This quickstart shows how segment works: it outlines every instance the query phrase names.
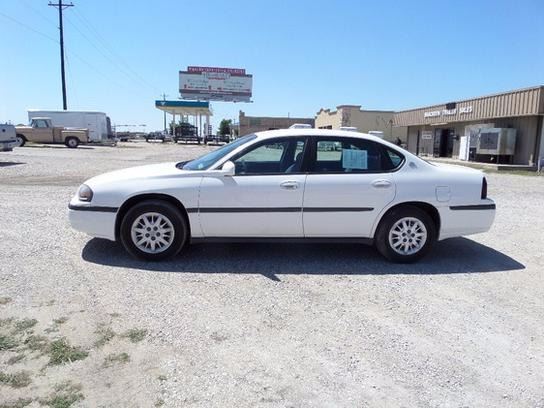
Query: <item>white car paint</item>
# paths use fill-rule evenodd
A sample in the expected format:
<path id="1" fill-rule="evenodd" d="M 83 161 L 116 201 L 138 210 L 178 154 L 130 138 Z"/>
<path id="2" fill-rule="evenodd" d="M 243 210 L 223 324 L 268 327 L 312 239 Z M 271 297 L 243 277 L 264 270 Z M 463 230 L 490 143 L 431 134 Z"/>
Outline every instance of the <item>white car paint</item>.
<path id="1" fill-rule="evenodd" d="M 148 194 L 158 194 L 173 197 L 186 208 L 192 238 L 235 237 L 350 237 L 373 238 L 380 221 L 385 213 L 396 205 L 412 202 L 425 203 L 436 208 L 440 216 L 439 239 L 484 232 L 490 228 L 496 214 L 493 200 L 481 198 L 483 172 L 458 166 L 433 165 L 395 145 L 374 136 L 348 131 L 308 129 L 288 129 L 257 133 L 255 139 L 239 147 L 220 159 L 207 170 L 179 170 L 174 162 L 130 168 L 100 175 L 85 182 L 94 192 L 91 202 L 81 201 L 76 193 L 70 203 L 69 218 L 73 227 L 92 236 L 115 240 L 119 209 L 132 198 Z M 364 139 L 384 145 L 403 155 L 405 160 L 401 167 L 393 171 L 380 173 L 314 174 L 310 173 L 226 176 L 220 167 L 238 153 L 255 144 L 267 139 L 287 137 L 315 137 L 320 136 Z"/>

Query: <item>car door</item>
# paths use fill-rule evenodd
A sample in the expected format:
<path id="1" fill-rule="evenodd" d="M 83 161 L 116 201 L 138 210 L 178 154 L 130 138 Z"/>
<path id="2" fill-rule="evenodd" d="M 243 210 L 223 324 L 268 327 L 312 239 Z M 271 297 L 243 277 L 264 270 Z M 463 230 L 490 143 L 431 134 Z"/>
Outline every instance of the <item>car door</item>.
<path id="1" fill-rule="evenodd" d="M 34 119 L 32 122 L 32 140 L 30 141 L 41 143 L 49 143 L 53 142 L 52 137 L 52 129 L 48 125 L 47 121 L 43 119 Z"/>
<path id="2" fill-rule="evenodd" d="M 390 172 L 400 165 L 403 158 L 394 152 L 388 153 L 386 148 L 380 143 L 360 138 L 338 137 L 318 137 L 313 139 L 312 143 L 309 173 L 307 177 L 303 205 L 303 224 L 305 237 L 370 237 L 373 224 L 380 213 L 395 197 L 395 182 Z"/>
<path id="3" fill-rule="evenodd" d="M 306 143 L 306 138 L 287 137 L 257 142 L 231 159 L 235 165 L 235 176 L 229 177 L 208 175 L 202 179 L 199 201 L 199 217 L 202 230 L 206 237 L 303 237 L 302 216 L 302 204 L 306 175 L 300 171 Z"/>

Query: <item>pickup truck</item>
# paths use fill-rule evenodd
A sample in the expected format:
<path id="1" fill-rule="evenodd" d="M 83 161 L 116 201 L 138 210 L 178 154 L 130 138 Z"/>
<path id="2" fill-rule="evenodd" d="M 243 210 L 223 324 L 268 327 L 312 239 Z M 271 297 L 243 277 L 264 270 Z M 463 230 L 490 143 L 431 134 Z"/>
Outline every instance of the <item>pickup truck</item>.
<path id="1" fill-rule="evenodd" d="M 41 118 L 37 117 L 31 119 L 29 126 L 16 126 L 16 135 L 19 146 L 23 146 L 27 142 L 50 143 L 62 143 L 71 148 L 77 148 L 80 143 L 85 143 L 89 142 L 89 133 L 88 129 L 73 128 L 55 127 L 52 124 L 50 118 Z"/>
<path id="2" fill-rule="evenodd" d="M 15 129 L 14 125 L 6 124 L 0 124 L 0 151 L 12 151 L 17 145 L 17 141 Z"/>

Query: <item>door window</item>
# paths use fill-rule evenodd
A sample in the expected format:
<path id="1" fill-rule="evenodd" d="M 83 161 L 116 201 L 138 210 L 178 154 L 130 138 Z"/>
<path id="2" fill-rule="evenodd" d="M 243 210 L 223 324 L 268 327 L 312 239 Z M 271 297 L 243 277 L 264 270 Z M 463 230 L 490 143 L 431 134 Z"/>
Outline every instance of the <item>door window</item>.
<path id="1" fill-rule="evenodd" d="M 35 120 L 34 123 L 34 127 L 37 128 L 47 128 L 47 122 L 44 120 Z"/>
<path id="2" fill-rule="evenodd" d="M 333 138 L 329 139 L 318 139 L 316 144 L 315 161 L 313 167 L 313 172 L 318 173 L 360 173 L 390 171 L 400 166 L 404 159 L 400 154 L 393 150 L 374 142 L 362 139 L 338 138 Z"/>
<path id="3" fill-rule="evenodd" d="M 288 139 L 267 141 L 258 145 L 243 153 L 233 160 L 237 175 L 275 174 L 290 173 L 296 173 L 301 171 L 302 162 L 305 143 L 304 139 L 293 139 Z"/>

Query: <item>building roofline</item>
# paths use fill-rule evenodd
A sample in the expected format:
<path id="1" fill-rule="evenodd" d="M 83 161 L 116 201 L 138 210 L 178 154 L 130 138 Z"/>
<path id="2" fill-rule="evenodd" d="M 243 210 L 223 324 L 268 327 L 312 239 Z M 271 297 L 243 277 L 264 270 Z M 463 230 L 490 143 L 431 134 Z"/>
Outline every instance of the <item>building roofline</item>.
<path id="1" fill-rule="evenodd" d="M 439 103 L 430 105 L 425 105 L 405 110 L 399 110 L 394 113 L 402 113 L 416 111 L 424 109 L 432 109 L 441 106 L 445 105 L 450 102 L 461 103 L 479 100 L 494 97 L 506 95 L 515 93 L 519 92 L 523 92 L 531 90 L 544 89 L 544 85 L 535 86 L 522 88 L 490 94 L 469 98 L 458 100 L 451 100 L 448 102 Z"/>

